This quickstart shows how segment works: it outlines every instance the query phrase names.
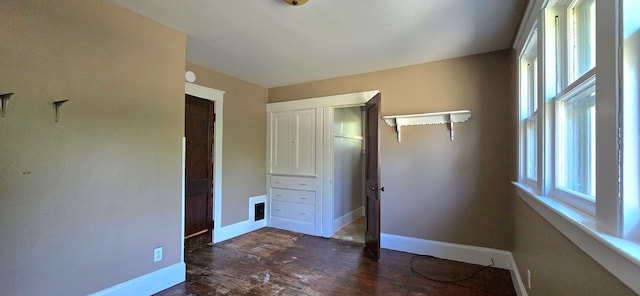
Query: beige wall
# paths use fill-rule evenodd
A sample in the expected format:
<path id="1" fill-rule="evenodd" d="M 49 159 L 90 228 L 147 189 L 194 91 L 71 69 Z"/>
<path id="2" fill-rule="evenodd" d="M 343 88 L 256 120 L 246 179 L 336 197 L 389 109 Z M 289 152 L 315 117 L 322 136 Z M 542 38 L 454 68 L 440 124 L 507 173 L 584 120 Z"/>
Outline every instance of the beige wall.
<path id="1" fill-rule="evenodd" d="M 511 54 L 508 50 L 455 59 L 270 89 L 268 102 L 273 102 L 377 89 L 382 92 L 382 115 L 388 115 L 433 112 L 463 109 L 472 111 L 471 121 L 455 125 L 456 139 L 451 143 L 446 125 L 403 127 L 402 143 L 397 143 L 395 130 L 381 122 L 381 159 L 382 181 L 385 191 L 382 196 L 381 215 L 382 232 L 425 239 L 509 250 L 511 245 L 510 201 L 513 195 L 510 183 L 515 177 L 514 157 L 515 144 L 511 93 L 514 86 L 511 81 Z"/>
<path id="2" fill-rule="evenodd" d="M 264 195 L 266 188 L 266 107 L 268 92 L 266 88 L 237 79 L 187 62 L 187 70 L 193 71 L 197 77 L 196 84 L 224 91 L 223 153 L 222 168 L 222 225 L 224 226 L 249 219 L 248 218 L 249 197 Z"/>
<path id="3" fill-rule="evenodd" d="M 149 21 L 105 1 L 59 0 L 3 0 L 0 6 L 0 93 L 14 92 L 5 117 L 0 120 L 0 295 L 86 295 L 180 262 L 181 222 L 181 140 L 183 132 L 185 36 Z M 60 123 L 54 122 L 53 100 L 71 99 L 62 106 Z M 164 261 L 153 264 L 153 247 L 164 246 Z"/>
<path id="4" fill-rule="evenodd" d="M 278 88 L 267 89 L 184 62 L 186 37 L 106 2 L 73 0 L 5 0 L 0 7 L 0 70 L 0 93 L 16 92 L 0 125 L 0 285 L 3 295 L 51 294 L 55 295 L 88 294 L 180 262 L 181 141 L 183 130 L 185 68 L 198 74 L 197 84 L 226 91 L 224 103 L 223 192 L 223 226 L 247 219 L 248 197 L 265 194 L 266 103 L 279 101 L 376 89 L 383 91 L 383 115 L 463 109 L 472 110 L 471 121 L 456 126 L 456 141 L 450 143 L 445 126 L 404 127 L 403 143 L 396 143 L 394 130 L 382 124 L 382 177 L 385 188 L 382 207 L 383 232 L 427 239 L 512 250 L 522 275 L 531 269 L 533 286 L 530 295 L 633 295 L 631 291 L 558 232 L 516 196 L 508 182 L 514 178 L 515 134 L 513 95 L 515 85 L 509 51 L 498 52 Z M 52 101 L 65 98 L 72 100 L 62 106 L 61 121 L 55 124 Z M 152 248 L 164 245 L 164 261 L 152 264 Z"/>
<path id="5" fill-rule="evenodd" d="M 514 247 L 512 251 L 521 275 L 526 285 L 528 268 L 531 272 L 532 289 L 527 291 L 530 296 L 543 295 L 638 295 L 631 290 L 564 236 L 520 198 L 514 195 Z"/>

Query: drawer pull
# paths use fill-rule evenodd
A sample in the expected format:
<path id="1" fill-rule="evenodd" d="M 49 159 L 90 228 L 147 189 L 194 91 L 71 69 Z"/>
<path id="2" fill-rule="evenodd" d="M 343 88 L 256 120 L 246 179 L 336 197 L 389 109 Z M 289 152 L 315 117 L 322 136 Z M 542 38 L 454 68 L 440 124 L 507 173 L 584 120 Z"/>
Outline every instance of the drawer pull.
<path id="1" fill-rule="evenodd" d="M 283 195 L 279 194 L 276 194 L 277 197 L 281 197 Z"/>
<path id="2" fill-rule="evenodd" d="M 273 183 L 277 184 L 281 184 L 281 182 L 280 181 L 276 181 Z"/>
<path id="3" fill-rule="evenodd" d="M 302 212 L 299 214 L 304 215 L 306 216 L 308 214 L 306 212 Z"/>
<path id="4" fill-rule="evenodd" d="M 275 211 L 282 211 L 282 210 L 278 208 L 279 209 L 275 209 Z"/>
<path id="5" fill-rule="evenodd" d="M 307 184 L 305 183 L 300 183 L 300 186 L 307 186 Z"/>
<path id="6" fill-rule="evenodd" d="M 300 199 L 305 200 L 309 199 L 306 197 L 300 197 Z"/>

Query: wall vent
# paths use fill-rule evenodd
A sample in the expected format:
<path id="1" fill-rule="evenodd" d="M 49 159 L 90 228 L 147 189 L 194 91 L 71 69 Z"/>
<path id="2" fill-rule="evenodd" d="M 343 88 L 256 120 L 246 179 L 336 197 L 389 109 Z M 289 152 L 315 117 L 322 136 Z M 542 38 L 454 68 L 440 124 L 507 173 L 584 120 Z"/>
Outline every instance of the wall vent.
<path id="1" fill-rule="evenodd" d="M 265 203 L 263 202 L 259 203 L 256 203 L 255 205 L 255 209 L 254 213 L 255 213 L 254 221 L 256 221 L 263 220 L 265 216 Z"/>

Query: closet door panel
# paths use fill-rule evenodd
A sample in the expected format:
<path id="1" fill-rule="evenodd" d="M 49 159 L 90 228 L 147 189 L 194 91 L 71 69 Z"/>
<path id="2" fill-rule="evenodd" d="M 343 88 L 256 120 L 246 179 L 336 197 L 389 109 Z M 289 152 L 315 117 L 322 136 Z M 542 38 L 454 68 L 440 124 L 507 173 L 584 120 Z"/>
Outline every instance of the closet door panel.
<path id="1" fill-rule="evenodd" d="M 292 161 L 295 166 L 295 173 L 303 175 L 315 175 L 315 165 L 316 161 L 315 157 L 316 153 L 315 148 L 316 118 L 315 109 L 295 111 L 294 116 L 295 120 L 295 124 L 289 126 L 294 129 L 291 131 L 294 136 L 294 149 L 295 149 L 291 155 L 293 157 Z"/>
<path id="2" fill-rule="evenodd" d="M 291 130 L 290 128 L 294 123 L 291 112 L 279 112 L 275 113 L 272 113 L 271 122 L 272 141 L 271 154 L 271 172 L 274 173 L 284 173 L 282 174 L 292 173 L 294 168 L 291 156 L 294 147 L 291 144 Z"/>

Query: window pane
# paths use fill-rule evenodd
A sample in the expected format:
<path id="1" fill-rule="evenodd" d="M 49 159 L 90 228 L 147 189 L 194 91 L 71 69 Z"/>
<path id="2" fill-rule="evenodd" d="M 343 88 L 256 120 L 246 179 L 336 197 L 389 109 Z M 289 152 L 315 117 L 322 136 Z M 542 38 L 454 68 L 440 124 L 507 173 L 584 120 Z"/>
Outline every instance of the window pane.
<path id="1" fill-rule="evenodd" d="M 519 165 L 521 169 L 519 178 L 537 183 L 538 146 L 537 141 L 538 94 L 537 65 L 538 61 L 537 54 L 537 31 L 534 30 L 529 37 L 520 59 L 520 122 L 521 129 L 519 134 L 521 146 L 520 154 L 520 161 Z"/>
<path id="2" fill-rule="evenodd" d="M 576 3 L 572 10 L 573 12 L 573 30 L 572 34 L 573 58 L 573 80 L 577 79 L 595 66 L 595 24 L 596 20 L 595 15 L 595 0 L 581 0 Z"/>
<path id="3" fill-rule="evenodd" d="M 532 180 L 537 181 L 537 121 L 537 116 L 536 116 L 526 122 L 526 177 Z"/>
<path id="4" fill-rule="evenodd" d="M 623 144 L 623 180 L 632 180 L 623 182 L 623 196 L 624 224 L 626 229 L 635 229 L 626 234 L 639 236 L 640 232 L 640 135 L 640 82 L 640 19 L 637 14 L 640 9 L 640 0 L 625 0 L 623 5 L 623 30 L 624 34 L 623 51 L 623 135 L 624 139 Z"/>
<path id="5" fill-rule="evenodd" d="M 538 106 L 536 98 L 537 98 L 537 64 L 537 58 L 532 61 L 528 60 L 524 61 L 522 66 L 523 68 L 521 75 L 522 82 L 521 83 L 521 98 L 523 106 L 522 115 L 524 118 L 528 118 L 532 116 L 537 110 Z"/>
<path id="6" fill-rule="evenodd" d="M 576 193 L 587 199 L 595 200 L 595 87 L 593 86 L 575 96 L 560 101 L 558 105 L 558 120 L 557 125 L 558 145 L 557 158 L 558 170 L 557 187 Z"/>
<path id="7" fill-rule="evenodd" d="M 538 87 L 537 89 L 538 83 L 538 68 L 537 66 L 538 62 L 538 58 L 536 57 L 533 61 L 532 69 L 531 70 L 530 74 L 532 77 L 533 82 L 531 86 L 533 94 L 532 95 L 530 99 L 532 102 L 532 106 L 533 112 L 536 112 L 538 108 L 538 99 L 537 101 L 538 93 Z"/>

